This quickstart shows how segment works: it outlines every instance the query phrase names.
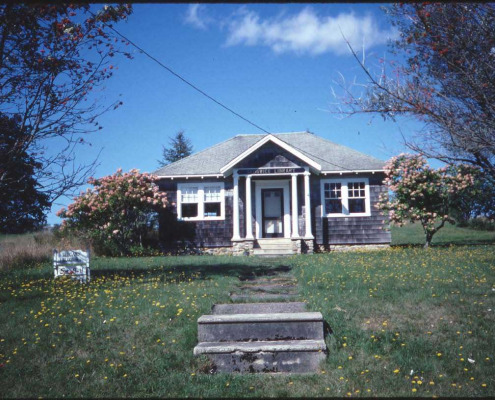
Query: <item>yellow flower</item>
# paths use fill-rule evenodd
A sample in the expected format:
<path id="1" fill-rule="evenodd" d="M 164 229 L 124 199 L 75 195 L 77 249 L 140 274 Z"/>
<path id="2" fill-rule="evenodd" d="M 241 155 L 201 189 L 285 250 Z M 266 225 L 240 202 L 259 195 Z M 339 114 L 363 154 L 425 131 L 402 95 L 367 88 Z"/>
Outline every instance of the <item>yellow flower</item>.
<path id="1" fill-rule="evenodd" d="M 416 392 L 418 390 L 416 388 L 412 388 L 412 392 Z"/>
<path id="2" fill-rule="evenodd" d="M 392 372 L 396 374 L 400 372 L 400 370 L 398 369 L 396 369 Z"/>

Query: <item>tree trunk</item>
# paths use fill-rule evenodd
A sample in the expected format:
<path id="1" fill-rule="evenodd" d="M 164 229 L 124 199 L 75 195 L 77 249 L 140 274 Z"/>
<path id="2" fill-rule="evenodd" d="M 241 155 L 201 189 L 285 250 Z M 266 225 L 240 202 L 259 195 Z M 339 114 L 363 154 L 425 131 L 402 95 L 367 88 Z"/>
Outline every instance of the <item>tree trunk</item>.
<path id="1" fill-rule="evenodd" d="M 431 245 L 432 238 L 434 233 L 428 232 L 426 234 L 426 239 L 424 247 L 424 249 L 428 249 Z"/>

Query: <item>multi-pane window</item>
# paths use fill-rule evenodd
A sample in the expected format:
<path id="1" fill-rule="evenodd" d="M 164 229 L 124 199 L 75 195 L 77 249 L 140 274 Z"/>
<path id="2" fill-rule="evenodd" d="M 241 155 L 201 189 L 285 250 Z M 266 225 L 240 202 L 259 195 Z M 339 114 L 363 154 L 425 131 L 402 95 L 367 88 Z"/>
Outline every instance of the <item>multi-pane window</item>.
<path id="1" fill-rule="evenodd" d="M 221 186 L 204 186 L 204 217 L 221 217 Z"/>
<path id="2" fill-rule="evenodd" d="M 365 198 L 366 198 L 365 191 L 365 182 L 348 182 L 348 207 L 349 213 L 366 213 Z"/>
<path id="3" fill-rule="evenodd" d="M 185 183 L 183 184 L 178 184 L 178 202 L 177 206 L 178 218 L 183 219 L 199 220 L 208 219 L 224 219 L 224 188 L 223 183 L 213 184 L 201 184 Z"/>
<path id="4" fill-rule="evenodd" d="M 369 184 L 368 178 L 357 179 L 353 178 L 351 179 L 328 179 L 322 180 L 322 196 L 323 214 L 330 217 L 341 216 L 368 216 L 370 211 Z"/>
<path id="5" fill-rule="evenodd" d="M 342 213 L 342 190 L 341 183 L 324 183 L 324 190 L 325 208 L 327 213 L 332 214 L 338 213 L 338 214 Z"/>
<path id="6" fill-rule="evenodd" d="M 182 217 L 187 218 L 191 218 L 198 217 L 199 206 L 198 187 L 186 187 L 181 191 Z"/>

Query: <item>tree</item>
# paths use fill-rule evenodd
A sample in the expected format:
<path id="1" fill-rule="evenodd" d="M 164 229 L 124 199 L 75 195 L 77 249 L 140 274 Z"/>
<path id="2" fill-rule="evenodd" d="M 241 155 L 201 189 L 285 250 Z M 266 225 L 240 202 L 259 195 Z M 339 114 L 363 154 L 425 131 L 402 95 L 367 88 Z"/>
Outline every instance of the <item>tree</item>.
<path id="1" fill-rule="evenodd" d="M 365 92 L 357 96 L 352 88 L 341 82 L 344 93 L 340 98 L 339 112 L 349 115 L 357 113 L 380 113 L 384 119 L 407 115 L 415 117 L 425 123 L 425 129 L 418 133 L 417 137 L 406 140 L 406 144 L 409 148 L 430 158 L 434 158 L 451 165 L 465 163 L 479 167 L 486 178 L 495 182 L 495 5 L 487 3 L 405 3 L 396 4 L 385 9 L 401 36 L 391 44 L 392 54 L 398 56 L 400 60 L 392 60 L 388 64 L 381 60 L 380 73 L 376 73 L 361 60 L 352 48 L 352 53 L 366 74 L 368 82 L 364 84 Z"/>
<path id="2" fill-rule="evenodd" d="M 8 2 L 0 5 L 0 112 L 9 117 L 19 116 L 19 132 L 14 147 L 28 154 L 39 167 L 34 170 L 39 191 L 47 195 L 50 204 L 64 194 L 68 194 L 84 182 L 94 169 L 95 162 L 85 165 L 77 163 L 75 156 L 78 147 L 85 143 L 84 134 L 101 129 L 96 118 L 107 110 L 117 107 L 120 101 L 103 108 L 89 95 L 113 74 L 115 68 L 109 60 L 119 52 L 131 57 L 117 48 L 119 40 L 111 35 L 111 24 L 127 18 L 131 11 L 130 5 L 106 6 L 95 14 L 91 12 L 89 4 L 57 4 L 51 5 Z M 6 187 L 5 175 L 0 175 L 0 192 Z M 15 166 L 6 164 L 4 174 Z"/>
<path id="3" fill-rule="evenodd" d="M 168 206 L 166 193 L 160 191 L 154 183 L 156 178 L 150 174 L 142 173 L 134 169 L 124 174 L 120 168 L 115 174 L 98 179 L 91 178 L 87 181 L 95 187 L 74 197 L 74 202 L 67 207 L 60 210 L 57 215 L 64 218 L 60 229 L 65 233 L 76 232 L 95 246 L 104 254 L 117 255 L 129 255 L 136 247 L 143 248 L 144 240 L 149 230 L 154 228 L 157 223 L 159 211 L 164 209 Z"/>
<path id="4" fill-rule="evenodd" d="M 476 170 L 472 167 L 464 165 L 453 167 L 446 167 L 436 170 L 429 167 L 424 157 L 417 155 L 402 154 L 391 159 L 385 164 L 386 183 L 393 194 L 392 198 L 388 200 L 388 195 L 382 194 L 380 197 L 379 208 L 387 212 L 392 223 L 396 223 L 400 226 L 406 221 L 414 222 L 419 220 L 425 234 L 425 248 L 429 247 L 433 237 L 447 222 L 451 223 L 455 222 L 451 215 L 452 209 L 458 195 L 465 195 L 469 193 L 474 182 L 474 174 Z"/>
<path id="5" fill-rule="evenodd" d="M 189 138 L 186 137 L 183 130 L 180 130 L 173 138 L 169 138 L 170 147 L 167 148 L 163 145 L 163 159 L 158 161 L 161 167 L 177 161 L 188 156 L 192 154 L 193 150 L 192 144 Z"/>
<path id="6" fill-rule="evenodd" d="M 0 175 L 3 183 L 0 192 L 0 233 L 22 233 L 39 229 L 45 222 L 45 212 L 49 207 L 48 195 L 40 192 L 35 176 L 40 164 L 21 147 L 17 146 L 26 139 L 20 128 L 20 117 L 14 117 L 10 118 L 0 113 Z"/>

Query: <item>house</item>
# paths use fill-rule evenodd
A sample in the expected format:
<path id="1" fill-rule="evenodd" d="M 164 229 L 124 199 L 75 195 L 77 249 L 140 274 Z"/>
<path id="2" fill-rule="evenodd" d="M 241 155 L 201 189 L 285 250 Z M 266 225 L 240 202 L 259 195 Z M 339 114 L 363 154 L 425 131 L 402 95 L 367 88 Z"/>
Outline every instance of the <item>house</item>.
<path id="1" fill-rule="evenodd" d="M 332 142 L 308 132 L 239 135 L 155 171 L 160 189 L 168 193 L 170 202 L 175 203 L 173 210 L 179 221 L 188 222 L 194 232 L 194 241 L 197 246 L 211 253 L 248 254 L 281 254 L 308 253 L 353 245 L 388 245 L 391 239 L 390 232 L 386 228 L 387 220 L 376 207 L 380 193 L 388 193 L 384 184 L 384 162 L 344 146 Z"/>

